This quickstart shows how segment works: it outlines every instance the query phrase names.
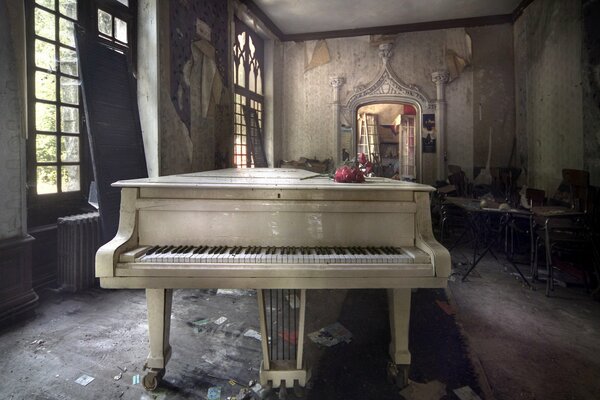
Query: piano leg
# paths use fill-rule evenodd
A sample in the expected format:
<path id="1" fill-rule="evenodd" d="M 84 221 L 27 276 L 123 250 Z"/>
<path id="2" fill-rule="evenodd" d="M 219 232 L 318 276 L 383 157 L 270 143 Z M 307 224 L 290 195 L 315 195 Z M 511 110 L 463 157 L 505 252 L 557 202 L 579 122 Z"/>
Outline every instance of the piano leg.
<path id="1" fill-rule="evenodd" d="M 408 347 L 411 298 L 411 288 L 406 288 L 402 289 L 388 289 L 388 304 L 390 317 L 391 341 L 389 350 L 392 361 L 391 369 L 388 371 L 398 386 L 403 387 L 408 384 L 408 375 L 411 359 L 410 351 Z"/>
<path id="2" fill-rule="evenodd" d="M 169 340 L 172 298 L 173 289 L 146 289 L 147 306 L 148 314 L 148 326 L 150 347 L 150 351 L 144 368 L 149 370 L 143 378 L 143 385 L 148 390 L 155 390 L 160 380 L 164 375 L 166 365 L 171 356 L 171 348 Z"/>

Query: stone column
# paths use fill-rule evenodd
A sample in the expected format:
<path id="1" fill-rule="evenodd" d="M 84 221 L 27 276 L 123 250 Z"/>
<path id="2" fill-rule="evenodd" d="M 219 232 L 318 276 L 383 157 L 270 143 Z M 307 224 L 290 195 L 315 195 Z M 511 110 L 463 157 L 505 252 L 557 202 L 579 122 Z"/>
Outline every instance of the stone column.
<path id="1" fill-rule="evenodd" d="M 333 160 L 336 165 L 340 164 L 342 160 L 341 154 L 340 141 L 340 117 L 339 96 L 340 88 L 345 82 L 345 78 L 341 77 L 331 76 L 329 79 L 329 83 L 333 90 L 333 100 L 332 104 L 333 118 L 333 127 L 334 141 L 333 139 L 334 153 Z"/>
<path id="2" fill-rule="evenodd" d="M 446 70 L 440 70 L 432 73 L 432 80 L 436 86 L 437 95 L 436 102 L 436 106 L 437 150 L 437 180 L 446 180 L 446 113 L 445 86 L 449 80 L 449 72 Z"/>

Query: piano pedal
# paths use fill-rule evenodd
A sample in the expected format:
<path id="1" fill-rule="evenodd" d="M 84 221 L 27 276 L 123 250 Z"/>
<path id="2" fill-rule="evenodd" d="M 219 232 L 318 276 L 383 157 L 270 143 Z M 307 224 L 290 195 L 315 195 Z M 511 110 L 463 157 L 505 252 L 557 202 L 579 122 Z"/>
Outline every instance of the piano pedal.
<path id="1" fill-rule="evenodd" d="M 149 391 L 154 391 L 158 386 L 158 385 L 165 374 L 165 369 L 163 368 L 159 369 L 155 368 L 148 368 L 144 365 L 144 370 L 149 369 L 149 370 L 143 378 L 142 383 L 145 389 Z"/>
<path id="2" fill-rule="evenodd" d="M 395 384 L 398 388 L 402 389 L 408 386 L 408 382 L 409 372 L 410 365 L 406 365 L 396 364 L 389 361 L 387 371 L 388 380 L 391 384 Z"/>

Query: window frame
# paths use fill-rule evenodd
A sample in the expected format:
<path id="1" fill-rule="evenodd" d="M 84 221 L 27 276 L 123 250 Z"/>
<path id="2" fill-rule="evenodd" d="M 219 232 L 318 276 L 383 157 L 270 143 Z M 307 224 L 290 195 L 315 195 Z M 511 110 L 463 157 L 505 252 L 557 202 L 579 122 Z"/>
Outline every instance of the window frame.
<path id="1" fill-rule="evenodd" d="M 265 46 L 264 39 L 244 23 L 238 18 L 234 16 L 234 35 L 232 48 L 234 71 L 233 75 L 234 91 L 234 110 L 233 114 L 234 138 L 233 160 L 235 168 L 250 168 L 254 167 L 254 161 L 251 156 L 245 116 L 243 110 L 245 106 L 253 108 L 257 112 L 259 128 L 264 132 L 264 113 L 265 109 L 264 86 L 265 73 L 264 50 Z M 261 78 L 260 83 L 261 87 L 260 92 L 251 90 L 247 86 L 249 79 L 251 61 L 255 61 L 259 68 Z M 238 71 L 240 58 L 243 58 L 244 64 L 244 86 L 238 85 Z M 237 38 L 242 32 L 246 33 L 247 39 L 241 52 L 241 57 L 236 52 L 239 47 Z M 255 48 L 254 55 L 251 59 L 243 55 L 250 55 L 250 42 L 249 38 L 251 38 Z M 238 146 L 242 146 L 246 154 L 237 151 Z M 245 164 L 239 163 L 243 161 L 245 157 Z M 259 82 L 255 80 L 256 87 Z M 240 143 L 237 142 L 239 137 Z"/>
<path id="2" fill-rule="evenodd" d="M 87 129 L 85 125 L 85 113 L 80 83 L 79 58 L 77 62 L 78 76 L 63 73 L 60 68 L 60 48 L 75 51 L 78 59 L 75 43 L 73 46 L 61 43 L 59 35 L 60 25 L 60 18 L 64 18 L 76 26 L 80 26 L 92 34 L 98 35 L 97 8 L 100 8 L 127 22 L 128 46 L 119 46 L 121 50 L 129 52 L 135 66 L 137 0 L 129 0 L 129 6 L 125 6 L 117 0 L 77 0 L 77 20 L 60 13 L 60 0 L 54 0 L 54 9 L 50 9 L 34 0 L 25 0 L 26 25 L 25 32 L 27 95 L 26 102 L 28 130 L 28 139 L 26 145 L 27 223 L 30 228 L 44 225 L 55 224 L 58 217 L 70 215 L 89 210 L 88 197 L 89 184 L 93 181 L 92 166 Z M 57 192 L 38 194 L 37 189 L 37 167 L 46 165 L 55 166 L 57 173 Z M 38 130 L 36 126 L 36 104 L 51 104 L 56 106 L 56 130 L 52 132 Z M 50 71 L 55 77 L 55 100 L 37 99 L 35 76 L 37 71 L 46 72 Z M 37 160 L 36 146 L 37 136 L 46 133 L 56 137 L 56 154 L 55 161 L 43 162 Z M 54 15 L 54 41 L 35 34 L 35 12 L 37 8 Z M 54 45 L 55 63 L 50 69 L 36 66 L 36 39 Z M 77 107 L 79 114 L 79 133 L 63 132 L 61 125 L 60 106 Z M 61 167 L 70 165 L 79 165 L 79 191 L 62 192 Z M 79 137 L 79 162 L 69 162 L 61 160 L 61 137 Z M 78 105 L 61 101 L 60 76 L 78 80 Z M 105 40 L 114 47 L 120 42 Z"/>
<path id="3" fill-rule="evenodd" d="M 78 104 L 67 103 L 61 100 L 60 82 L 61 77 L 80 80 L 79 71 L 76 76 L 62 72 L 59 59 L 61 48 L 76 52 L 75 46 L 61 43 L 59 35 L 61 17 L 74 24 L 79 22 L 59 12 L 59 1 L 55 1 L 53 10 L 39 4 L 34 0 L 26 0 L 26 41 L 27 63 L 27 110 L 28 128 L 27 153 L 28 223 L 29 227 L 55 223 L 57 218 L 69 210 L 76 212 L 86 204 L 87 191 L 90 181 L 90 161 L 85 130 L 83 105 L 80 84 L 77 91 Z M 56 167 L 57 175 L 57 193 L 37 193 L 37 166 L 49 166 Z M 56 128 L 54 132 L 38 130 L 36 124 L 36 104 L 48 104 L 56 106 Z M 55 100 L 40 99 L 36 98 L 36 86 L 35 77 L 37 72 L 51 73 L 55 78 Z M 54 40 L 48 39 L 35 34 L 35 15 L 36 9 L 51 13 L 55 17 L 54 32 Z M 56 148 L 55 161 L 44 162 L 37 160 L 37 137 L 44 134 L 56 136 Z M 36 66 L 36 39 L 55 46 L 55 63 L 51 70 Z M 61 141 L 62 137 L 77 137 L 79 141 L 79 162 L 74 162 L 61 161 Z M 61 170 L 63 166 L 79 166 L 79 190 L 66 192 L 62 191 Z M 78 133 L 64 132 L 61 123 L 61 107 L 72 107 L 77 109 L 79 114 Z"/>

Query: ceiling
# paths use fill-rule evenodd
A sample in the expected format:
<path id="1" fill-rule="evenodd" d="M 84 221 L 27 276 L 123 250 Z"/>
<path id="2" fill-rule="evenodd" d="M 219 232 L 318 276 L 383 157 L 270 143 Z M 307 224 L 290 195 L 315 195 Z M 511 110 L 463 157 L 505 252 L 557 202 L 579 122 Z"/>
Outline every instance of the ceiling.
<path id="1" fill-rule="evenodd" d="M 297 35 L 311 33 L 392 26 L 429 23 L 428 22 L 507 15 L 512 14 L 523 0 L 253 0 L 256 6 L 275 24 L 284 35 Z"/>

